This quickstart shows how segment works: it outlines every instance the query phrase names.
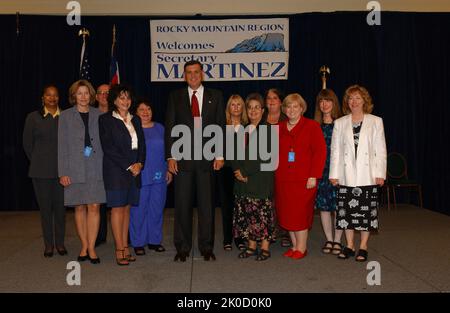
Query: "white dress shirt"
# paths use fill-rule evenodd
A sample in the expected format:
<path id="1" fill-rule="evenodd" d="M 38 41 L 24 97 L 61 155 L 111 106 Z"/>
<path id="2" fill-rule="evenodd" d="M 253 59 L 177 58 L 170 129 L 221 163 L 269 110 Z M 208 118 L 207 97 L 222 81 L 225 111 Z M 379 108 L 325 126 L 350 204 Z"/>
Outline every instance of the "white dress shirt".
<path id="1" fill-rule="evenodd" d="M 113 111 L 112 116 L 122 121 L 125 125 L 131 137 L 132 141 L 132 150 L 134 150 L 138 149 L 138 139 L 136 131 L 131 121 L 132 117 L 133 119 L 133 115 L 132 115 L 128 112 L 126 117 L 126 121 L 115 111 Z"/>

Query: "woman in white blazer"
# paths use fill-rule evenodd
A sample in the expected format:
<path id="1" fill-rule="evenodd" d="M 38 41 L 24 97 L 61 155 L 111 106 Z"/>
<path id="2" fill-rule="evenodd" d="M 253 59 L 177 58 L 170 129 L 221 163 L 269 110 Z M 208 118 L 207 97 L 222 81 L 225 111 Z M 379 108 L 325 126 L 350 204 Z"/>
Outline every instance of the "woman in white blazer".
<path id="1" fill-rule="evenodd" d="M 345 115 L 334 122 L 334 126 L 331 147 L 330 170 L 329 179 L 332 184 L 341 186 L 338 200 L 337 229 L 345 229 L 347 245 L 337 257 L 341 259 L 346 259 L 355 255 L 354 230 L 361 230 L 361 241 L 356 261 L 366 261 L 368 256 L 367 247 L 370 231 L 378 228 L 378 201 L 372 201 L 378 193 L 378 189 L 376 185 L 383 186 L 386 176 L 386 146 L 382 119 L 371 114 L 373 107 L 372 100 L 366 88 L 356 85 L 348 87 L 343 98 L 342 109 Z M 346 195 L 346 189 L 351 191 Z"/>

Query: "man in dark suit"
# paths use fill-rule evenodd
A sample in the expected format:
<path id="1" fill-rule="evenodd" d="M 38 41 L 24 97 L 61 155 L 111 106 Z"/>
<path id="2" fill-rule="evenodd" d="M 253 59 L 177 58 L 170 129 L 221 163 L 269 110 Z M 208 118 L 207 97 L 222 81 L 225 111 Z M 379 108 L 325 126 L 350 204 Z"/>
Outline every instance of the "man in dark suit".
<path id="1" fill-rule="evenodd" d="M 224 163 L 223 155 L 216 154 L 214 160 L 209 161 L 202 155 L 200 160 L 194 160 L 194 141 L 193 136 L 195 128 L 202 129 L 210 125 L 217 125 L 224 128 L 225 122 L 225 115 L 222 92 L 202 86 L 204 73 L 202 65 L 199 61 L 191 60 L 184 65 L 184 78 L 189 86 L 170 93 L 166 115 L 166 129 L 165 133 L 166 151 L 169 171 L 174 174 L 175 196 L 174 241 L 177 252 L 174 261 L 186 261 L 192 247 L 192 229 L 193 201 L 196 195 L 198 218 L 198 244 L 201 254 L 206 261 L 215 260 L 215 256 L 213 252 L 214 240 L 214 207 L 213 202 L 214 170 L 220 170 Z M 170 136 L 172 129 L 178 125 L 185 125 L 191 130 L 191 158 L 176 158 L 171 152 L 172 147 L 178 138 Z M 202 139 L 202 148 L 206 140 Z M 201 120 L 201 125 L 197 122 Z"/>

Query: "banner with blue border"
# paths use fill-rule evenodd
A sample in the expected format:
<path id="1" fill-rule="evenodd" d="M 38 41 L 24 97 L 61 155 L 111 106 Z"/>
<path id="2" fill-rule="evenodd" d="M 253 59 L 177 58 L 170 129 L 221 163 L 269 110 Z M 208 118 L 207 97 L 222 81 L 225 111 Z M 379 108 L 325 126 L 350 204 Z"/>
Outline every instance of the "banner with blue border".
<path id="1" fill-rule="evenodd" d="M 289 18 L 272 18 L 270 19 L 238 19 L 216 20 L 150 20 L 151 40 L 151 82 L 183 81 L 183 64 L 192 59 L 200 61 L 204 66 L 205 80 L 214 81 L 269 80 L 288 80 L 289 38 Z"/>

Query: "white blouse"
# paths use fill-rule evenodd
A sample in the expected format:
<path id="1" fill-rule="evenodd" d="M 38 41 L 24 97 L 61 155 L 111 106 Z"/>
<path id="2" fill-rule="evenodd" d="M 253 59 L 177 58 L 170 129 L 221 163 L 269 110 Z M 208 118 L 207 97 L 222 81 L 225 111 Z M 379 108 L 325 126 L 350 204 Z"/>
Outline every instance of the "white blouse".
<path id="1" fill-rule="evenodd" d="M 125 125 L 127 129 L 128 130 L 132 140 L 132 150 L 137 150 L 138 148 L 138 139 L 136 131 L 131 121 L 131 120 L 133 117 L 133 115 L 132 115 L 128 112 L 126 117 L 125 120 L 120 116 L 120 114 L 115 111 L 113 111 L 112 116 L 124 122 Z"/>

